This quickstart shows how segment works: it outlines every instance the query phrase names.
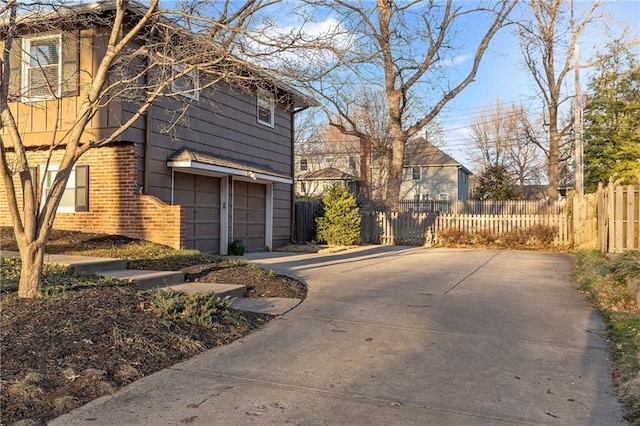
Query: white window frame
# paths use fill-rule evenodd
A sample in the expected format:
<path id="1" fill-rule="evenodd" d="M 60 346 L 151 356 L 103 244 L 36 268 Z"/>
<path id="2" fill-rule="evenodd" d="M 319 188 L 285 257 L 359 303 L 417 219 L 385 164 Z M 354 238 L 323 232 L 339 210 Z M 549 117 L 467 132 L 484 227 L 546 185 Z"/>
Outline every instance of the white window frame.
<path id="1" fill-rule="evenodd" d="M 447 193 L 440 193 L 439 196 L 439 200 L 440 200 L 444 201 L 449 200 L 449 194 Z"/>
<path id="2" fill-rule="evenodd" d="M 300 159 L 299 167 L 300 171 L 307 171 L 308 169 L 308 160 L 303 158 L 304 159 Z"/>
<path id="3" fill-rule="evenodd" d="M 272 128 L 274 127 L 275 119 L 275 103 L 274 99 L 272 95 L 268 93 L 263 91 L 259 91 L 256 96 L 256 117 L 258 123 Z M 269 116 L 269 121 L 264 120 L 260 118 L 267 115 Z M 262 114 L 261 110 L 265 110 L 269 110 L 268 114 Z"/>
<path id="4" fill-rule="evenodd" d="M 59 164 L 49 164 L 47 168 L 46 164 L 40 166 L 40 176 L 42 176 L 43 182 L 43 190 L 41 202 L 41 206 L 44 206 L 48 194 L 51 186 L 48 181 L 48 173 L 53 173 L 52 179 L 51 183 L 52 183 L 59 169 Z M 73 204 L 70 206 L 62 204 L 62 200 L 58 206 L 57 213 L 76 213 L 76 207 L 75 193 L 76 189 L 76 169 L 74 165 L 66 186 L 64 191 L 72 191 L 74 195 L 73 198 Z"/>
<path id="5" fill-rule="evenodd" d="M 54 99 L 61 96 L 62 88 L 62 73 L 63 69 L 62 64 L 62 34 L 33 37 L 26 37 L 22 39 L 22 52 L 21 75 L 22 102 L 49 100 Z M 33 59 L 31 55 L 31 46 L 33 42 L 45 40 L 56 40 L 58 51 L 58 58 L 57 89 L 55 93 L 44 96 L 29 96 L 30 78 L 30 70 L 35 69 L 40 69 L 40 66 L 31 67 L 31 60 Z"/>
<path id="6" fill-rule="evenodd" d="M 175 78 L 175 74 L 182 72 L 187 66 L 183 64 L 178 64 L 173 66 L 173 75 L 174 79 L 172 82 L 171 89 L 172 93 L 175 93 L 195 101 L 199 101 L 200 86 L 199 79 L 199 74 L 198 69 L 194 69 L 179 78 Z M 177 83 L 183 79 L 189 79 L 193 84 L 193 89 L 191 90 L 185 91 L 179 87 Z"/>
<path id="7" fill-rule="evenodd" d="M 324 163 L 330 167 L 332 167 L 335 161 L 335 159 L 333 156 L 329 156 L 324 158 Z"/>
<path id="8" fill-rule="evenodd" d="M 420 167 L 412 167 L 412 180 L 414 181 L 418 181 L 422 179 L 422 171 Z M 416 176 L 417 174 L 417 178 Z"/>

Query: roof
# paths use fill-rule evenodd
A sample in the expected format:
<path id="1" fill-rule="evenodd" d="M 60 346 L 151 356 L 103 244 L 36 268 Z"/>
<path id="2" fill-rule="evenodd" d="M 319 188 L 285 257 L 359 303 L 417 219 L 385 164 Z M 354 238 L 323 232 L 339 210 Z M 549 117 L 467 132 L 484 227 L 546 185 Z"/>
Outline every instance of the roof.
<path id="1" fill-rule="evenodd" d="M 472 174 L 470 170 L 469 170 L 453 158 L 429 142 L 424 138 L 417 138 L 408 141 L 405 146 L 404 159 L 404 167 L 419 166 L 444 166 L 448 165 L 460 167 L 470 174 Z"/>
<path id="2" fill-rule="evenodd" d="M 276 171 L 267 166 L 245 161 L 233 159 L 226 157 L 209 153 L 198 152 L 187 148 L 183 148 L 170 155 L 167 161 L 168 166 L 175 169 L 194 173 L 197 172 L 208 172 L 212 174 L 223 175 L 231 175 L 252 178 L 250 179 L 257 180 L 286 183 L 292 183 L 293 181 L 289 175 L 283 174 Z"/>
<path id="3" fill-rule="evenodd" d="M 298 176 L 296 180 L 332 180 L 355 181 L 360 181 L 361 179 L 355 176 L 332 167 L 322 169 L 305 173 Z"/>
<path id="4" fill-rule="evenodd" d="M 100 21 L 96 19 L 89 19 L 86 15 L 100 15 L 116 10 L 118 0 L 97 0 L 89 3 L 82 2 L 66 4 L 62 4 L 58 7 L 50 6 L 49 9 L 45 6 L 32 12 L 20 13 L 16 18 L 16 25 L 25 27 L 29 31 L 33 31 L 38 23 L 54 21 L 57 25 L 75 25 L 86 28 L 95 25 L 99 25 Z M 317 100 L 286 83 L 265 69 L 256 64 L 239 60 L 239 62 L 245 62 L 245 72 L 251 73 L 258 80 L 269 81 L 268 88 L 282 92 L 286 97 L 292 101 L 294 108 L 304 109 L 308 107 L 316 107 L 320 105 Z M 163 15 L 153 19 L 162 21 L 165 26 L 170 26 L 178 33 L 191 37 L 199 37 L 200 35 L 176 24 L 169 16 Z M 125 4 L 124 10 L 133 16 L 142 17 L 148 8 L 144 3 L 133 0 L 129 0 Z M 0 23 L 0 33 L 6 32 L 5 27 L 10 24 L 8 19 L 2 19 Z M 257 81 L 255 86 L 262 86 Z M 227 55 L 237 59 L 234 55 Z M 162 13 L 162 8 L 157 10 Z"/>

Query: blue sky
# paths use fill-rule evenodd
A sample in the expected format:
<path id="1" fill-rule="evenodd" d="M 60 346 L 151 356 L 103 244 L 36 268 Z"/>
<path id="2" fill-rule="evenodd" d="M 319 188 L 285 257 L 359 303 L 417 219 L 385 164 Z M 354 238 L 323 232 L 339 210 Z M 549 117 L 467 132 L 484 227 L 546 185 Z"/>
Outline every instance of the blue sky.
<path id="1" fill-rule="evenodd" d="M 529 72 L 524 65 L 517 39 L 511 30 L 503 30 L 494 39 L 483 60 L 475 81 L 446 106 L 440 117 L 444 132 L 444 150 L 459 161 L 465 163 L 467 160 L 465 150 L 471 143 L 467 128 L 470 121 L 482 110 L 494 106 L 498 97 L 506 104 L 513 103 L 521 104 L 534 114 L 542 111 L 543 106 L 536 94 L 537 92 Z M 640 0 L 606 0 L 599 10 L 607 16 L 606 20 L 612 30 L 617 31 L 626 24 L 630 31 L 630 39 L 640 39 Z M 597 25 L 588 30 L 580 40 L 581 61 L 586 62 L 595 50 L 593 46 L 601 46 L 607 42 L 603 25 Z M 580 77 L 581 87 L 584 92 L 588 79 L 588 70 L 583 70 Z M 591 6 L 591 1 L 577 1 L 578 9 Z M 573 88 L 573 71 L 566 80 L 568 87 Z"/>

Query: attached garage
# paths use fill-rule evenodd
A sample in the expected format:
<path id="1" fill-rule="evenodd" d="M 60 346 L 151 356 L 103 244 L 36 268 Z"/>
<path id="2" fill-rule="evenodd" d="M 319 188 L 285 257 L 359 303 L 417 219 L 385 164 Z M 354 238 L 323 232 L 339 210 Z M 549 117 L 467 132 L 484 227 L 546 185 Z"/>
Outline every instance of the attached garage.
<path id="1" fill-rule="evenodd" d="M 274 224 L 274 183 L 292 185 L 293 181 L 290 176 L 279 174 L 268 167 L 206 153 L 201 153 L 184 148 L 170 155 L 166 164 L 172 171 L 172 203 L 184 206 L 185 241 L 184 246 L 227 255 L 229 243 L 235 240 L 243 240 L 248 251 L 262 251 L 272 249 Z M 286 210 L 286 218 L 291 221 L 290 210 Z M 283 210 L 280 204 L 278 218 L 282 217 Z"/>
<path id="2" fill-rule="evenodd" d="M 196 174 L 180 173 L 175 173 L 174 180 L 174 203 L 183 206 L 184 210 L 183 222 L 185 227 L 185 248 L 191 248 L 206 252 L 219 252 L 220 246 L 220 178 Z"/>

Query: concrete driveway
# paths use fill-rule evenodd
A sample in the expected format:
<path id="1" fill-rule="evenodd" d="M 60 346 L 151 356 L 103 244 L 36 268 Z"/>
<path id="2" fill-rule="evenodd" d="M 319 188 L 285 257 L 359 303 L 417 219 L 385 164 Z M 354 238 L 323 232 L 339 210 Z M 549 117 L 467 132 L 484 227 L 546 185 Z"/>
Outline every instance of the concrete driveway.
<path id="1" fill-rule="evenodd" d="M 597 312 L 590 308 L 571 281 L 572 259 L 570 255 L 523 252 L 395 247 L 367 247 L 331 255 L 253 254 L 248 258 L 271 269 L 300 277 L 309 283 L 309 298 L 298 307 L 249 336 L 230 345 L 210 350 L 188 361 L 145 378 L 108 397 L 102 398 L 50 423 L 54 425 L 88 424 L 93 425 L 281 425 L 425 425 L 550 424 L 603 425 L 624 424 L 622 408 L 614 394 L 603 323 Z"/>

